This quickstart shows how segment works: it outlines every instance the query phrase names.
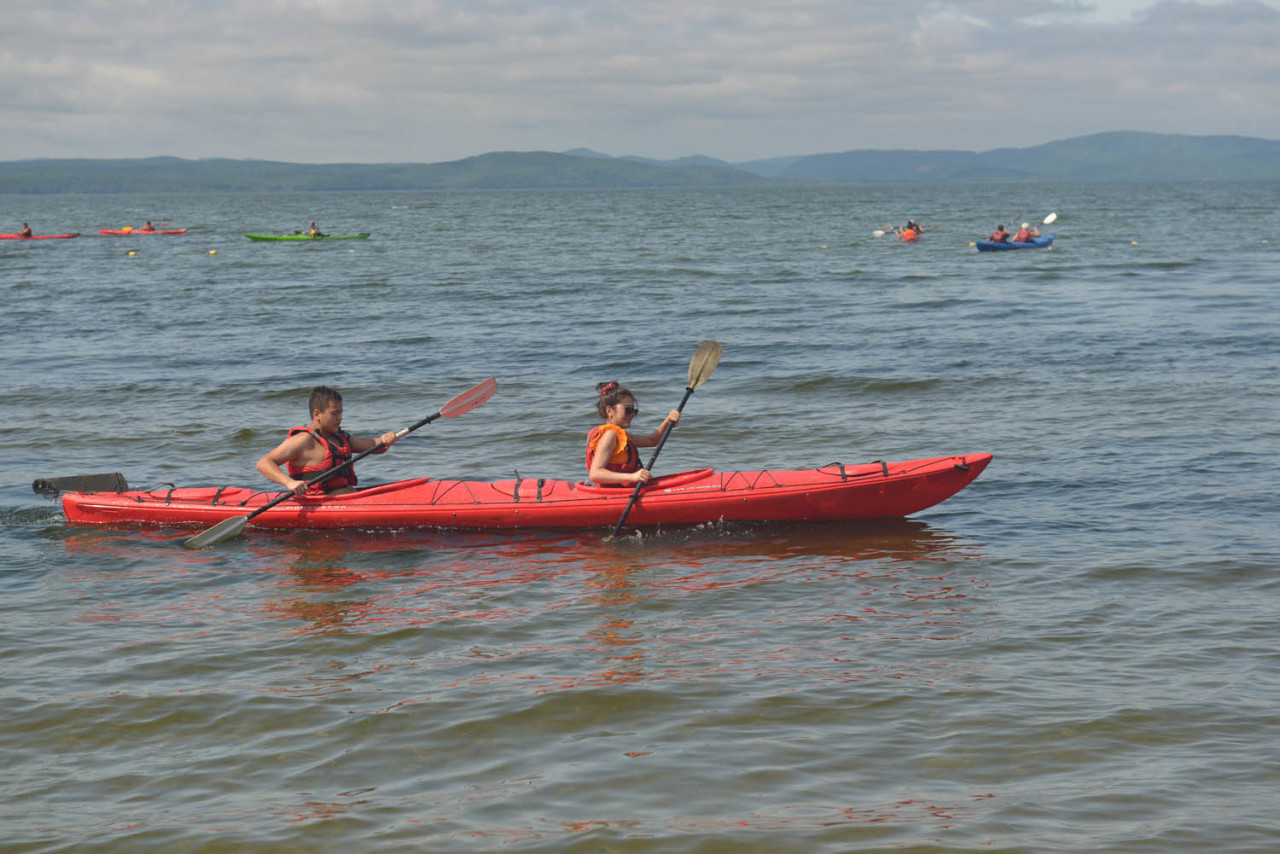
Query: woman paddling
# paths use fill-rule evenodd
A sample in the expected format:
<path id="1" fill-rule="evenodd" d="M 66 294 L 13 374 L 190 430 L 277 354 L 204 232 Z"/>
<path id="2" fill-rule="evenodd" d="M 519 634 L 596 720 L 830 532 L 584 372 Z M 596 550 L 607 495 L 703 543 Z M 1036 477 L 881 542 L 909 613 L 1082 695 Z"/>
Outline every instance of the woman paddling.
<path id="1" fill-rule="evenodd" d="M 605 422 L 588 433 L 585 459 L 589 480 L 596 485 L 629 485 L 647 482 L 652 478 L 651 472 L 641 467 L 638 448 L 658 445 L 666 431 L 678 422 L 681 413 L 673 409 L 652 433 L 642 436 L 634 436 L 627 431 L 633 418 L 639 411 L 633 394 L 615 380 L 596 385 L 599 396 L 597 403 L 598 413 Z"/>

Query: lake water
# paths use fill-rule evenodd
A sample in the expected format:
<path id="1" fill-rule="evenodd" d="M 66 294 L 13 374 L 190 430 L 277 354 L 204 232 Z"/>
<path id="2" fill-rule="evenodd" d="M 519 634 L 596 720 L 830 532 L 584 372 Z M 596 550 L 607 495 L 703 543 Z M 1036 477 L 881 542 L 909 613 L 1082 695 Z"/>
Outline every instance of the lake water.
<path id="1" fill-rule="evenodd" d="M 0 386 L 5 404 L 0 492 L 1 852 L 789 852 L 904 851 L 1256 852 L 1280 849 L 1280 631 L 1275 447 L 1280 406 L 1280 185 L 1148 184 L 442 193 L 0 197 L 0 230 L 81 231 L 75 241 L 0 242 Z M 846 525 L 667 528 L 607 544 L 604 533 L 261 532 L 194 553 L 180 546 L 191 530 L 78 528 L 30 488 L 34 478 L 121 471 L 132 486 L 262 485 L 254 461 L 306 416 L 306 393 L 320 382 L 343 390 L 347 429 L 365 436 L 409 425 L 489 375 L 500 391 L 475 413 L 433 423 L 359 467 L 365 483 L 415 476 L 579 478 L 597 381 L 618 378 L 638 393 L 643 429 L 681 401 L 690 355 L 707 338 L 725 347 L 714 377 L 694 394 L 656 470 L 784 468 L 993 451 L 993 465 L 957 497 L 909 519 Z M 968 245 L 1001 223 L 1039 222 L 1055 211 L 1052 250 L 978 254 Z M 285 233 L 314 220 L 329 233 L 372 232 L 371 240 L 257 245 L 242 232 Z M 96 230 L 148 220 L 189 228 L 185 236 L 100 237 Z M 871 233 L 910 216 L 930 230 L 917 246 Z"/>

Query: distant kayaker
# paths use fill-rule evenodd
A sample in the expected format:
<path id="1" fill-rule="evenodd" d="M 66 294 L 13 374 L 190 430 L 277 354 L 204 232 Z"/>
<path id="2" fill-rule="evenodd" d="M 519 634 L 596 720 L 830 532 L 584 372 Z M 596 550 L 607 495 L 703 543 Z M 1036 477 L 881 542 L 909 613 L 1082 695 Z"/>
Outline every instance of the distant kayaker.
<path id="1" fill-rule="evenodd" d="M 1014 237 L 1014 242 L 1028 243 L 1041 236 L 1037 227 L 1033 227 L 1028 223 L 1024 222 Z"/>
<path id="2" fill-rule="evenodd" d="M 310 227 L 308 233 L 311 237 L 321 237 L 326 236 L 317 228 L 315 221 L 310 221 Z"/>
<path id="3" fill-rule="evenodd" d="M 923 230 L 914 220 L 908 220 L 907 225 L 900 229 L 895 228 L 895 233 L 904 241 L 912 241 L 918 239 L 922 236 Z"/>
<path id="4" fill-rule="evenodd" d="M 646 482 L 652 478 L 651 472 L 641 466 L 638 448 L 657 446 L 666 432 L 679 421 L 680 412 L 673 409 L 652 433 L 642 436 L 634 436 L 628 432 L 633 417 L 639 413 L 634 394 L 614 380 L 597 385 L 598 399 L 597 404 L 598 414 L 606 421 L 588 433 L 585 458 L 589 480 L 596 485 L 628 485 Z"/>
<path id="5" fill-rule="evenodd" d="M 23 238 L 29 238 L 33 236 L 32 230 L 25 221 L 22 228 L 19 233 L 19 236 Z"/>
<path id="6" fill-rule="evenodd" d="M 145 232 L 153 232 L 156 230 L 152 224 L 150 220 L 147 220 L 144 226 L 139 230 Z"/>
<path id="7" fill-rule="evenodd" d="M 257 461 L 257 470 L 269 480 L 294 493 L 314 496 L 350 493 L 357 483 L 356 474 L 349 466 L 331 477 L 308 488 L 307 481 L 351 459 L 354 455 L 375 449 L 372 453 L 383 453 L 398 439 L 394 431 L 386 432 L 376 439 L 353 437 L 340 429 L 343 413 L 342 396 L 335 390 L 322 385 L 313 389 L 309 399 L 311 422 L 309 426 L 292 428 L 284 441 Z"/>
<path id="8" fill-rule="evenodd" d="M 1000 224 L 989 238 L 989 242 L 999 244 L 1008 243 L 1012 234 L 1007 229 L 1005 225 Z"/>

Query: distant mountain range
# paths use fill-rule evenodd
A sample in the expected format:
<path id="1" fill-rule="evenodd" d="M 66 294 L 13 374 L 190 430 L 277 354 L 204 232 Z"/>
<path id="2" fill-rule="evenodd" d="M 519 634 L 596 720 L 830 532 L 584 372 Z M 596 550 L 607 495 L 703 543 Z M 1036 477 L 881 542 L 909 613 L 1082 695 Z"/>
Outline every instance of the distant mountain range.
<path id="1" fill-rule="evenodd" d="M 980 153 L 956 150 L 862 150 L 731 163 L 700 155 L 664 161 L 631 156 L 616 157 L 581 148 L 563 152 L 496 152 L 443 163 L 341 164 L 304 164 L 251 160 L 156 158 L 103 160 L 46 159 L 0 162 L 0 194 L 316 191 L 750 186 L 838 183 L 873 184 L 1171 181 L 1280 181 L 1280 141 L 1234 136 L 1197 136 L 1113 131 L 1025 148 L 1002 148 Z"/>

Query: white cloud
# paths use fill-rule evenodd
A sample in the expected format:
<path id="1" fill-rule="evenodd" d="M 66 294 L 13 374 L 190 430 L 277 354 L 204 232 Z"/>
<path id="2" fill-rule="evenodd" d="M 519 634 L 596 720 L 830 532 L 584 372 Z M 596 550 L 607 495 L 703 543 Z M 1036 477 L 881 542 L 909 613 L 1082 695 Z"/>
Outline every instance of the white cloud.
<path id="1" fill-rule="evenodd" d="M 696 4 L 673 0 L 580 0 L 550 4 L 502 0 L 399 2 L 388 0 L 226 0 L 201 3 L 55 0 L 8 19 L 0 40 L 0 160 L 44 156 L 226 156 L 312 161 L 444 160 L 495 150 L 590 148 L 660 157 L 699 153 L 735 159 L 876 147 L 988 149 L 1116 129 L 1280 136 L 1280 11 L 1259 0 L 1207 4 L 1166 0 L 1141 8 L 1125 1 L 1039 3 L 1017 15 L 1006 1 L 970 0 L 905 6 L 836 0 L 710 0 Z"/>

